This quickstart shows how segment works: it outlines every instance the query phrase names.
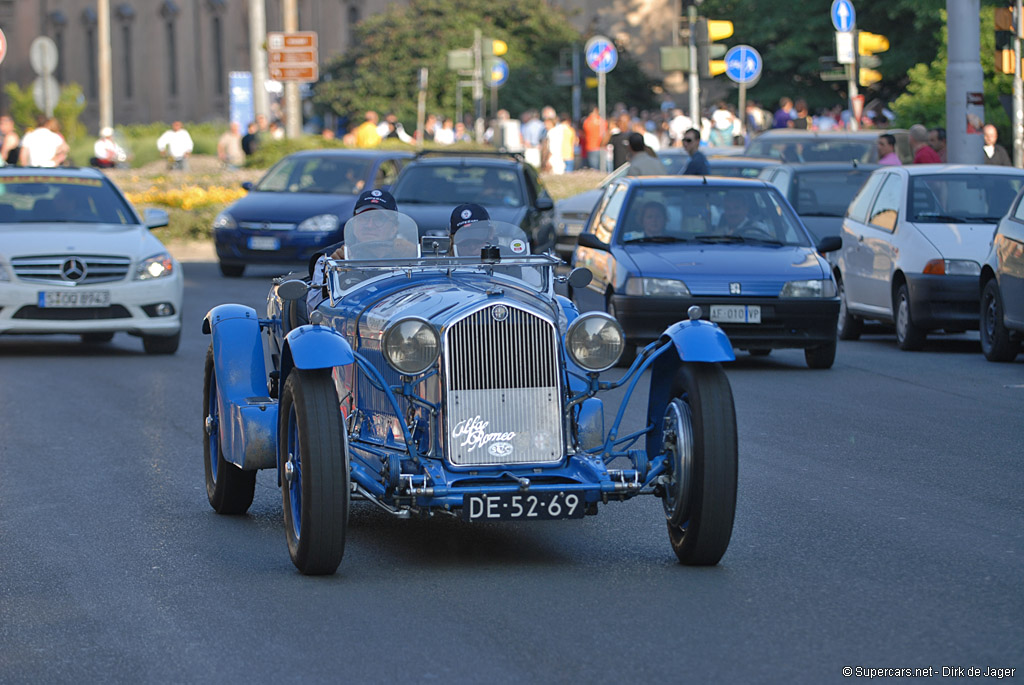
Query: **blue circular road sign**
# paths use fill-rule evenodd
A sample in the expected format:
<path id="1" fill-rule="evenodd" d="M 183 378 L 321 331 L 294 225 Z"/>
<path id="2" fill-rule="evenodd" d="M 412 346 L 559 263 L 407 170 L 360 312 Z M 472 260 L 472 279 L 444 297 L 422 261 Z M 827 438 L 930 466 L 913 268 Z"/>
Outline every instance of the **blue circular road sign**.
<path id="1" fill-rule="evenodd" d="M 748 83 L 756 79 L 761 73 L 763 62 L 759 52 L 750 46 L 746 45 L 738 45 L 731 48 L 725 55 L 726 73 L 735 83 Z"/>
<path id="2" fill-rule="evenodd" d="M 611 71 L 617 64 L 617 51 L 611 40 L 603 36 L 596 36 L 587 41 L 585 48 L 585 58 L 588 65 L 595 73 L 606 73 Z"/>
<path id="3" fill-rule="evenodd" d="M 854 7 L 850 0 L 833 0 L 830 13 L 833 25 L 838 32 L 848 32 L 852 30 L 856 23 L 856 15 Z"/>
<path id="4" fill-rule="evenodd" d="M 509 68 L 506 62 L 500 58 L 494 58 L 490 71 L 490 87 L 499 87 L 503 85 L 507 82 L 509 75 Z"/>

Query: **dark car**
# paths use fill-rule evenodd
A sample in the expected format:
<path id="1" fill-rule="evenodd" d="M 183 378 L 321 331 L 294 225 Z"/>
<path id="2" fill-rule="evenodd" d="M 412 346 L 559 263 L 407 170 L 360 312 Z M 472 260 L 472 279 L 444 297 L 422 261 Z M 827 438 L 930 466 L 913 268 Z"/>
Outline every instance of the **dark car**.
<path id="1" fill-rule="evenodd" d="M 532 253 L 537 254 L 553 249 L 555 245 L 555 234 L 553 225 L 554 203 L 532 166 L 519 153 L 489 153 L 430 151 L 420 154 L 403 169 L 391 190 L 400 211 L 415 219 L 422 235 L 444 235 L 448 234 L 451 211 L 457 206 L 466 203 L 476 203 L 487 209 L 491 219 L 519 226 L 530 239 Z"/>
<path id="2" fill-rule="evenodd" d="M 250 193 L 219 214 L 214 221 L 214 240 L 221 271 L 225 276 L 240 277 L 248 264 L 292 265 L 305 262 L 317 251 L 342 239 L 342 225 L 351 215 L 356 198 L 362 190 L 386 185 L 393 182 L 404 164 L 413 157 L 413 153 L 389 150 L 356 150 L 322 149 L 298 152 L 281 159 L 254 185 L 249 187 Z"/>
<path id="3" fill-rule="evenodd" d="M 677 319 L 693 305 L 699 305 L 703 317 L 719 324 L 736 347 L 760 355 L 776 348 L 804 348 L 807 364 L 813 368 L 830 368 L 836 353 L 836 324 L 839 307 L 836 285 L 822 253 L 838 249 L 842 242 L 836 237 L 824 239 L 816 245 L 780 191 L 763 181 L 713 177 L 625 177 L 609 185 L 580 237 L 572 264 L 591 269 L 594 279 L 585 289 L 572 289 L 572 297 L 581 310 L 604 310 L 621 322 L 629 344 L 638 345 L 657 338 L 665 323 Z"/>
<path id="4" fill-rule="evenodd" d="M 1007 213 L 999 223 L 993 238 L 988 257 L 982 266 L 980 282 L 981 301 L 980 324 L 982 350 L 988 361 L 1013 361 L 1019 352 L 1024 335 L 1024 199 L 1024 188 L 1022 188 Z"/>
<path id="5" fill-rule="evenodd" d="M 712 175 L 742 178 L 757 178 L 763 169 L 776 166 L 779 161 L 765 158 L 726 154 L 718 154 L 716 147 L 702 150 L 706 156 Z M 683 148 L 668 148 L 659 151 L 658 155 L 665 166 L 666 173 L 676 175 L 683 174 L 690 158 Z"/>
<path id="6" fill-rule="evenodd" d="M 878 159 L 876 141 L 881 134 L 892 134 L 896 140 L 896 152 L 903 164 L 913 163 L 913 155 L 907 131 L 903 129 L 878 129 L 862 131 L 827 131 L 821 132 L 792 129 L 771 129 L 760 134 L 748 143 L 744 155 L 750 157 L 763 157 L 789 163 L 826 162 L 850 162 L 855 160 L 862 163 L 876 163 Z"/>
<path id="7" fill-rule="evenodd" d="M 760 177 L 781 190 L 816 240 L 829 235 L 841 236 L 843 218 L 851 202 L 866 180 L 878 165 L 847 162 L 822 162 L 818 163 L 774 165 L 763 170 Z"/>

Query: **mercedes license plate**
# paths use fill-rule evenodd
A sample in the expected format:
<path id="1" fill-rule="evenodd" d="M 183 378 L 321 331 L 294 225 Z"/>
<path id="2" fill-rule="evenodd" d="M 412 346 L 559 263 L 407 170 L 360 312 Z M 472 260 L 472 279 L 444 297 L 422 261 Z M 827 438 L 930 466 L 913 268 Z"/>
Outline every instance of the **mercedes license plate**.
<path id="1" fill-rule="evenodd" d="M 469 521 L 492 520 L 543 520 L 584 517 L 584 508 L 583 496 L 576 493 L 552 492 L 527 493 L 469 494 L 464 496 L 463 518 Z"/>
<path id="2" fill-rule="evenodd" d="M 71 290 L 69 291 L 47 291 L 39 292 L 38 303 L 39 308 L 73 308 L 96 307 L 108 307 L 110 303 L 110 292 L 106 290 Z"/>
<path id="3" fill-rule="evenodd" d="M 761 309 L 759 305 L 712 305 L 710 309 L 710 320 L 714 322 L 723 323 L 740 323 L 761 324 Z"/>
<path id="4" fill-rule="evenodd" d="M 274 237 L 256 236 L 248 238 L 248 245 L 250 250 L 275 250 L 279 249 L 279 239 Z"/>

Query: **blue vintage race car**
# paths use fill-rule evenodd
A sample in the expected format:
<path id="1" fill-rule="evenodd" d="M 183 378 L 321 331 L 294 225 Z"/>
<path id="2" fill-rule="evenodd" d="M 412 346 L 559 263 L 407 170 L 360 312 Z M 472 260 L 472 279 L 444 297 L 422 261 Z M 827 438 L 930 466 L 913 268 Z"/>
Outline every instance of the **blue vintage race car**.
<path id="1" fill-rule="evenodd" d="M 292 561 L 303 574 L 333 574 L 343 557 L 350 501 L 367 500 L 397 517 L 455 515 L 471 522 L 574 518 L 597 513 L 601 504 L 647 495 L 662 498 L 671 544 L 680 562 L 691 565 L 716 565 L 728 546 L 733 525 L 737 482 L 737 438 L 731 388 L 719 362 L 734 360 L 731 342 L 716 324 L 701 320 L 697 307 L 641 352 L 620 379 L 601 380 L 623 353 L 625 337 L 617 321 L 603 311 L 580 315 L 570 301 L 554 292 L 558 279 L 582 288 L 590 278 L 585 268 L 559 278 L 553 270 L 561 261 L 550 255 L 530 255 L 525 233 L 511 224 L 480 222 L 459 230 L 449 251 L 446 238 L 419 237 L 416 223 L 401 213 L 375 210 L 350 219 L 345 227 L 345 259 L 328 262 L 324 288 L 286 277 L 274 280 L 265 319 L 250 307 L 232 303 L 213 308 L 204 319 L 203 332 L 212 335 L 204 377 L 205 472 L 209 502 L 219 514 L 243 514 L 253 501 L 256 470 L 275 468 L 281 485 L 287 542 Z M 649 369 L 651 379 L 645 428 L 620 436 L 626 406 L 642 374 Z M 600 393 L 626 385 L 625 398 L 608 427 Z"/>

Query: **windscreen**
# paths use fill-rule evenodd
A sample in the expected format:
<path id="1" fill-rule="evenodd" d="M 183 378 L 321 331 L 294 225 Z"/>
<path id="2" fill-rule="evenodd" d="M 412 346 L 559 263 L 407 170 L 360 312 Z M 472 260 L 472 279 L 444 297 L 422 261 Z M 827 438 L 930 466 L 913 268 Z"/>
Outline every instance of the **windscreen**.
<path id="1" fill-rule="evenodd" d="M 423 164 L 407 166 L 393 189 L 393 194 L 398 204 L 426 204 L 457 205 L 465 203 L 474 203 L 489 207 L 520 207 L 527 203 L 518 170 L 513 166 L 455 164 L 449 165 Z"/>
<path id="2" fill-rule="evenodd" d="M 30 176 L 0 175 L 0 223 L 52 223 L 135 224 L 139 221 L 128 205 L 106 180 L 100 179 L 40 174 Z"/>
<path id="3" fill-rule="evenodd" d="M 817 138 L 813 137 L 803 138 L 788 136 L 773 137 L 755 138 L 744 152 L 744 156 L 768 157 L 786 162 L 798 163 L 809 162 L 847 162 L 851 161 L 870 162 L 875 157 L 875 139 L 856 140 L 851 138 L 831 137 Z"/>
<path id="4" fill-rule="evenodd" d="M 345 258 L 353 260 L 398 259 L 415 259 L 419 257 L 419 239 L 417 223 L 408 216 L 399 212 L 381 209 L 373 209 L 364 211 L 348 220 L 344 226 L 344 238 Z"/>
<path id="5" fill-rule="evenodd" d="M 910 220 L 917 223 L 997 223 L 1006 213 L 1024 182 L 1024 175 L 984 174 L 973 173 L 969 174 L 941 174 L 911 177 L 908 203 Z"/>
<path id="6" fill-rule="evenodd" d="M 843 170 L 803 170 L 795 174 L 789 199 L 799 216 L 816 216 L 843 217 L 853 199 L 874 168 L 851 168 Z"/>
<path id="7" fill-rule="evenodd" d="M 331 193 L 353 195 L 359 194 L 363 190 L 371 165 L 368 160 L 350 159 L 337 156 L 291 156 L 282 160 L 265 174 L 253 189 L 262 192 L 284 192 Z"/>

